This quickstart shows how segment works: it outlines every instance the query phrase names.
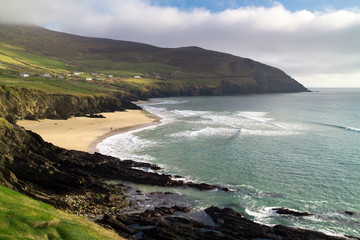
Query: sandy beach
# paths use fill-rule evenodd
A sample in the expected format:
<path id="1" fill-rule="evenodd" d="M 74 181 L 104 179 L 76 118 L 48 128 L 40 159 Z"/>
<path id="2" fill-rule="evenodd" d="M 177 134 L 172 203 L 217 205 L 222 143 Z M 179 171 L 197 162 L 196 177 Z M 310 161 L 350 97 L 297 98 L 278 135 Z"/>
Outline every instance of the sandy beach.
<path id="1" fill-rule="evenodd" d="M 160 119 L 144 110 L 128 110 L 125 112 L 121 112 L 101 113 L 105 118 L 74 117 L 67 120 L 54 120 L 46 119 L 34 121 L 32 120 L 22 120 L 17 122 L 18 125 L 37 133 L 46 141 L 50 142 L 57 146 L 73 150 L 85 151 L 93 153 L 98 150 L 96 148 L 97 143 L 101 142 L 105 138 L 115 134 L 156 123 Z"/>

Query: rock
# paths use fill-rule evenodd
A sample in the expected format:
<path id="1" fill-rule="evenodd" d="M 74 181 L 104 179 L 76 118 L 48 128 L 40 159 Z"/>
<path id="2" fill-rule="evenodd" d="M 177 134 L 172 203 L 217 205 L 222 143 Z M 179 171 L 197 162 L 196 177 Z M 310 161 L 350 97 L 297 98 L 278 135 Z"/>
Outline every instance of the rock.
<path id="1" fill-rule="evenodd" d="M 273 208 L 272 210 L 276 212 L 277 214 L 290 215 L 297 217 L 312 216 L 314 215 L 309 213 L 304 212 L 300 212 L 291 210 L 284 208 Z"/>
<path id="2" fill-rule="evenodd" d="M 345 213 L 351 216 L 355 215 L 355 212 L 348 211 L 344 211 Z"/>
<path id="3" fill-rule="evenodd" d="M 360 238 L 359 237 L 349 236 L 351 235 L 346 235 L 344 236 L 352 240 L 360 240 Z"/>
<path id="4" fill-rule="evenodd" d="M 129 235 L 133 235 L 137 233 L 138 231 L 137 229 L 131 228 L 127 226 L 119 221 L 106 214 L 105 214 L 103 218 L 95 222 L 100 223 L 109 226 L 117 232 L 120 233 L 118 234 L 125 237 L 129 237 Z"/>
<path id="5" fill-rule="evenodd" d="M 109 198 L 107 199 L 111 202 L 118 202 L 123 200 L 123 196 L 114 194 L 110 194 Z"/>
<path id="6" fill-rule="evenodd" d="M 84 116 L 87 116 L 85 117 L 92 118 L 104 118 L 106 117 L 101 114 L 88 114 Z"/>
<path id="7" fill-rule="evenodd" d="M 9 153 L 10 151 L 9 147 L 4 142 L 0 141 L 0 153 L 3 154 Z"/>
<path id="8" fill-rule="evenodd" d="M 186 212 L 190 212 L 192 210 L 190 208 L 186 207 L 182 207 L 175 205 L 176 206 L 172 206 L 172 210 L 173 209 L 176 211 Z"/>
<path id="9" fill-rule="evenodd" d="M 19 88 L 4 86 L 0 86 L 0 117 L 6 117 L 11 123 L 15 123 L 16 119 L 30 119 L 32 120 L 45 118 L 56 119 L 66 119 L 72 116 L 84 116 L 87 114 L 96 116 L 97 113 L 102 112 L 123 111 L 126 109 L 133 109 L 140 108 L 128 100 L 123 98 L 119 98 L 112 96 L 93 96 L 81 95 L 60 94 L 48 93 L 37 90 L 24 88 Z"/>

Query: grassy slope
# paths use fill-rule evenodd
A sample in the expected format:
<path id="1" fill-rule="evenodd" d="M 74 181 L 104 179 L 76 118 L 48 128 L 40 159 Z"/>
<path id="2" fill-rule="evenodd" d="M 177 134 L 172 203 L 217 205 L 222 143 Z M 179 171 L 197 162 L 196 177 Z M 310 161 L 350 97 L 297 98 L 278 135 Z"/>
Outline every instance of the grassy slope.
<path id="1" fill-rule="evenodd" d="M 251 60 L 222 53 L 194 47 L 174 48 L 162 48 L 139 43 L 106 39 L 84 37 L 47 30 L 36 26 L 12 26 L 0 24 L 0 79 L 11 75 L 11 71 L 16 72 L 28 70 L 30 72 L 49 72 L 62 73 L 72 71 L 85 72 L 82 77 L 89 77 L 89 72 L 97 72 L 101 74 L 103 79 L 105 74 L 111 74 L 120 80 L 113 84 L 105 85 L 106 88 L 122 92 L 141 91 L 148 91 L 154 89 L 166 90 L 169 86 L 173 90 L 200 88 L 204 89 L 211 88 L 218 88 L 223 86 L 224 81 L 231 85 L 242 88 L 252 87 L 264 92 L 302 90 L 291 78 L 279 70 Z M 166 73 L 160 82 L 155 77 L 144 79 L 140 82 L 132 79 L 134 75 L 145 75 L 151 72 Z"/>
<path id="2" fill-rule="evenodd" d="M 32 74 L 41 74 L 49 72 L 53 74 L 71 73 L 71 70 L 79 70 L 76 66 L 70 67 L 67 63 L 30 53 L 18 49 L 9 45 L 0 47 L 0 84 L 8 86 L 32 88 L 48 92 L 56 93 L 75 94 L 73 95 L 85 94 L 89 95 L 100 94 L 122 93 L 126 95 L 131 91 L 139 90 L 145 87 L 154 87 L 163 80 L 145 78 L 139 79 L 134 79 L 133 75 L 141 75 L 153 71 L 167 72 L 171 71 L 176 72 L 177 68 L 172 66 L 156 63 L 118 63 L 107 60 L 89 60 L 79 61 L 79 65 L 88 73 L 80 74 L 81 78 L 92 77 L 89 72 L 97 72 L 105 76 L 107 73 L 122 77 L 113 79 L 111 84 L 105 81 L 97 82 L 93 81 L 89 82 L 83 81 L 37 77 L 23 78 L 18 76 L 20 72 Z"/>
<path id="3" fill-rule="evenodd" d="M 116 233 L 106 230 L 84 218 L 62 212 L 49 205 L 32 199 L 19 193 L 4 187 L 0 186 L 0 239 L 6 240 L 7 239 L 87 239 L 91 240 L 116 239 L 120 239 Z"/>

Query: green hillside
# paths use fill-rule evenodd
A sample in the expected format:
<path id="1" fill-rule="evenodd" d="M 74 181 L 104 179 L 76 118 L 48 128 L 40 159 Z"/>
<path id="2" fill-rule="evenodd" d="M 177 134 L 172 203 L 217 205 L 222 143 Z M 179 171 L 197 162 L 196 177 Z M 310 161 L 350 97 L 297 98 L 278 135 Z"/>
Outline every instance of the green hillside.
<path id="1" fill-rule="evenodd" d="M 196 47 L 168 48 L 162 48 L 139 43 L 106 39 L 84 37 L 52 31 L 34 26 L 0 25 L 0 84 L 37 88 L 41 90 L 60 92 L 67 92 L 83 94 L 112 94 L 124 96 L 147 97 L 175 96 L 184 95 L 216 95 L 279 92 L 293 92 L 308 91 L 303 86 L 280 70 L 249 59 L 239 57 L 228 54 L 207 50 Z M 20 77 L 20 73 L 27 74 L 26 77 Z"/>
<path id="2" fill-rule="evenodd" d="M 115 233 L 105 229 L 83 218 L 60 211 L 49 205 L 32 199 L 19 193 L 4 187 L 0 186 L 0 239 L 6 240 L 15 239 L 85 239 L 92 240 L 115 239 L 120 239 L 120 237 Z"/>

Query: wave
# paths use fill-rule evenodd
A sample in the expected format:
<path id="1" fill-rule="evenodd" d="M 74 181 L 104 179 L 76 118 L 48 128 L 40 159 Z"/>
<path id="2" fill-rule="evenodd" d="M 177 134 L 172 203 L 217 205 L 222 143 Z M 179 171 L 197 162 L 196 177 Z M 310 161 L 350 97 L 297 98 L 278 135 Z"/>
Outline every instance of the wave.
<path id="1" fill-rule="evenodd" d="M 185 138 L 189 138 L 206 137 L 210 137 L 214 136 L 219 137 L 233 137 L 241 133 L 241 129 L 227 128 L 217 128 L 207 127 L 202 129 L 194 131 L 189 130 L 171 134 L 169 135 L 170 137 Z"/>
<path id="2" fill-rule="evenodd" d="M 150 130 L 155 128 L 157 126 L 149 126 L 149 127 L 138 129 L 131 131 L 119 134 L 109 137 L 105 139 L 96 146 L 100 153 L 106 155 L 116 157 L 122 159 L 130 159 L 138 161 L 149 162 L 154 159 L 148 155 L 141 155 L 135 154 L 144 149 L 158 144 L 158 142 L 154 140 L 149 140 L 141 138 L 133 134 L 141 131 Z"/>
<path id="3" fill-rule="evenodd" d="M 288 136 L 293 135 L 300 134 L 300 132 L 292 131 L 282 131 L 266 130 L 242 129 L 241 133 L 242 135 L 259 136 Z"/>
<path id="4" fill-rule="evenodd" d="M 268 112 L 241 112 L 236 115 L 239 116 L 243 118 L 261 123 L 270 125 L 278 127 L 282 127 L 280 125 L 270 122 L 271 121 L 274 119 L 270 118 L 266 118 L 265 116 L 269 114 Z"/>
<path id="5" fill-rule="evenodd" d="M 184 117 L 203 117 L 207 115 L 212 114 L 212 112 L 206 111 L 201 111 L 185 110 L 175 110 L 171 111 L 171 112 Z"/>
<path id="6" fill-rule="evenodd" d="M 360 132 L 360 129 L 358 128 L 344 126 L 338 125 L 329 124 L 316 122 L 311 122 L 318 125 L 320 125 L 330 127 L 341 129 L 342 129 L 355 132 Z"/>
<path id="7" fill-rule="evenodd" d="M 356 132 L 360 132 L 360 129 L 355 128 L 351 127 L 345 127 L 346 130 L 355 131 Z"/>
<path id="8" fill-rule="evenodd" d="M 188 102 L 187 100 L 160 100 L 154 99 L 150 102 L 148 102 L 139 104 L 137 105 L 145 106 L 162 105 L 167 105 L 182 104 Z"/>

